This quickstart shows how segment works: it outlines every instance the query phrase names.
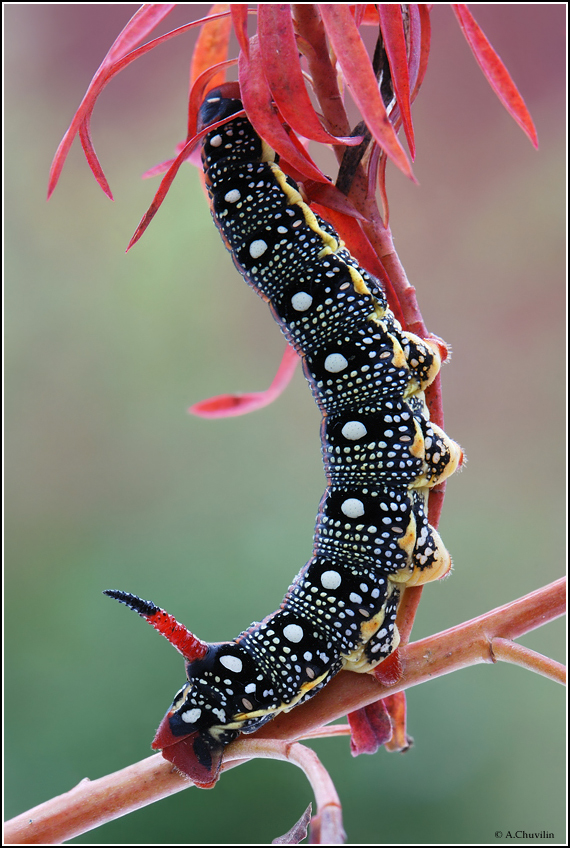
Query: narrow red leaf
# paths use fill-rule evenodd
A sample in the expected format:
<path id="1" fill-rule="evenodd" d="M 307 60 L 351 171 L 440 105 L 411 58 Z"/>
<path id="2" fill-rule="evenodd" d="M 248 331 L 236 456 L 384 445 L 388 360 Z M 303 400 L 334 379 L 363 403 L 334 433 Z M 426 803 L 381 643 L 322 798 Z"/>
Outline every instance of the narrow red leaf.
<path id="1" fill-rule="evenodd" d="M 378 7 L 381 29 L 391 74 L 392 82 L 412 160 L 415 158 L 415 148 L 414 135 L 411 112 L 408 62 L 402 12 L 400 4 L 387 4 L 381 3 Z"/>
<path id="2" fill-rule="evenodd" d="M 258 13 L 258 35 L 264 73 L 274 99 L 283 117 L 295 132 L 315 141 L 327 144 L 359 145 L 363 137 L 337 137 L 331 134 L 323 127 L 307 92 L 299 58 L 299 54 L 291 14 L 291 7 L 287 4 L 267 4 L 259 4 Z"/>
<path id="3" fill-rule="evenodd" d="M 413 9 L 417 9 L 421 31 L 420 40 L 420 47 L 419 66 L 417 72 L 417 78 L 413 84 L 413 88 L 410 101 L 414 101 L 424 80 L 429 58 L 431 38 L 431 24 L 429 8 L 426 4 L 417 4 Z M 412 44 L 415 45 L 416 41 L 412 34 Z"/>
<path id="4" fill-rule="evenodd" d="M 206 127 L 189 140 L 183 147 L 163 178 L 150 206 L 141 220 L 127 247 L 127 253 L 142 236 L 148 227 L 161 205 L 181 165 L 191 154 L 198 142 L 211 130 L 226 123 L 228 119 L 227 118 Z M 243 110 L 232 115 L 232 118 L 238 116 L 245 114 Z"/>
<path id="5" fill-rule="evenodd" d="M 74 139 L 86 117 L 91 115 L 96 101 L 104 87 L 109 83 L 112 78 L 138 58 L 161 44 L 215 17 L 222 17 L 218 15 L 194 21 L 169 32 L 151 41 L 115 62 L 110 63 L 108 59 L 110 50 L 94 76 L 84 97 L 72 120 L 70 125 L 58 147 L 51 166 L 48 184 L 48 200 L 55 189 L 65 161 Z M 229 13 L 221 13 L 225 16 Z"/>
<path id="6" fill-rule="evenodd" d="M 114 42 L 106 56 L 104 62 L 111 64 L 124 56 L 138 44 L 175 8 L 177 4 L 143 4 L 131 18 Z"/>
<path id="7" fill-rule="evenodd" d="M 241 50 L 249 59 L 249 41 L 247 29 L 247 25 L 248 9 L 247 4 L 239 3 L 230 4 L 231 15 L 234 29 Z"/>
<path id="8" fill-rule="evenodd" d="M 502 103 L 510 114 L 528 136 L 534 146 L 538 149 L 538 140 L 535 127 L 523 99 L 505 66 L 477 23 L 468 8 L 465 4 L 452 4 L 453 10 L 469 45 L 486 78 Z"/>
<path id="9" fill-rule="evenodd" d="M 176 158 L 173 158 L 157 164 L 146 171 L 141 175 L 141 179 L 149 179 L 167 172 L 174 163 Z M 202 170 L 201 150 L 199 148 L 195 148 L 188 156 L 186 160 L 189 163 Z M 185 146 L 186 142 L 180 142 L 175 147 L 175 153 L 177 157 Z"/>
<path id="10" fill-rule="evenodd" d="M 319 4 L 321 15 L 328 35 L 347 83 L 364 119 L 374 138 L 399 168 L 410 178 L 414 179 L 409 161 L 388 118 L 378 87 L 371 62 L 348 7 L 343 4 Z"/>
<path id="11" fill-rule="evenodd" d="M 112 200 L 114 200 L 111 190 L 97 156 L 90 137 L 90 120 L 91 116 L 89 113 L 79 128 L 79 135 L 81 143 L 87 162 L 97 182 L 108 197 Z"/>
<path id="12" fill-rule="evenodd" d="M 196 133 L 197 118 L 198 112 L 204 100 L 207 89 L 212 88 L 216 85 L 215 80 L 222 76 L 222 71 L 225 78 L 225 70 L 237 64 L 237 59 L 231 59 L 214 65 L 205 69 L 196 79 L 193 84 L 190 91 L 188 107 L 188 129 L 187 140 Z"/>
<path id="13" fill-rule="evenodd" d="M 354 9 L 354 14 L 355 20 L 358 26 L 363 25 L 372 25 L 377 27 L 379 23 L 377 7 L 376 4 L 355 4 L 353 8 L 352 4 L 350 9 Z"/>
<path id="14" fill-rule="evenodd" d="M 266 391 L 240 394 L 229 394 L 221 395 L 196 403 L 188 409 L 189 413 L 205 418 L 215 418 L 228 417 L 246 414 L 268 405 L 276 399 L 285 389 L 291 380 L 300 359 L 294 349 L 288 345 L 285 350 L 281 363 L 274 379 Z"/>
<path id="15" fill-rule="evenodd" d="M 335 186 L 309 180 L 303 182 L 303 189 L 308 198 L 310 203 L 318 203 L 321 207 L 341 213 L 362 221 L 368 220 L 356 208 L 349 198 L 345 195 Z"/>
<path id="16" fill-rule="evenodd" d="M 190 90 L 201 73 L 215 65 L 226 62 L 232 25 L 231 16 L 227 16 L 205 23 L 198 37 L 193 53 L 190 70 Z M 215 3 L 210 10 L 211 14 L 218 14 L 224 12 L 229 12 L 229 3 Z M 221 74 L 212 81 L 212 87 L 225 83 L 225 74 Z"/>
<path id="17" fill-rule="evenodd" d="M 142 179 L 150 179 L 160 175 L 166 173 L 170 167 L 174 164 L 175 158 L 166 160 L 148 169 L 141 176 Z M 177 154 L 183 149 L 184 145 L 179 143 L 176 147 L 176 152 Z"/>
<path id="18" fill-rule="evenodd" d="M 145 4 L 133 15 L 114 42 L 93 78 L 84 98 L 59 146 L 52 163 L 48 183 L 48 200 L 57 184 L 62 168 L 74 138 L 78 131 L 83 120 L 92 110 L 98 95 L 103 86 L 94 93 L 101 75 L 115 60 L 123 56 L 145 37 L 160 21 L 170 13 L 176 4 Z M 99 170 L 95 177 L 105 192 L 112 199 L 111 191 L 99 165 Z"/>
<path id="19" fill-rule="evenodd" d="M 247 116 L 260 136 L 275 150 L 295 167 L 305 177 L 321 182 L 330 182 L 317 167 L 302 147 L 297 148 L 285 130 L 281 121 L 273 109 L 271 92 L 264 74 L 258 39 L 255 35 L 250 41 L 250 59 L 241 53 L 238 62 L 241 96 Z"/>

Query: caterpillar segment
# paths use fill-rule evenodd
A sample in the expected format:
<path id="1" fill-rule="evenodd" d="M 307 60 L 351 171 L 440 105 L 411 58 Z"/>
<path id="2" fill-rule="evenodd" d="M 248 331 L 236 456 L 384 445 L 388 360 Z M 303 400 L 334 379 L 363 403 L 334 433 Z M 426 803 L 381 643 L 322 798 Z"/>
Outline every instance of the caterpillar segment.
<path id="1" fill-rule="evenodd" d="M 186 656 L 186 679 L 157 731 L 153 747 L 201 786 L 212 786 L 217 778 L 225 746 L 241 733 L 251 733 L 277 715 L 314 696 L 341 668 L 368 673 L 394 653 L 399 641 L 396 618 L 403 588 L 439 579 L 451 569 L 451 560 L 437 532 L 427 523 L 428 490 L 451 474 L 462 463 L 462 449 L 430 421 L 423 390 L 434 380 L 448 351 L 439 339 L 424 340 L 402 329 L 389 308 L 380 283 L 354 260 L 331 225 L 314 213 L 303 199 L 294 181 L 279 168 L 278 157 L 259 137 L 246 117 L 231 117 L 242 108 L 237 84 L 228 84 L 209 93 L 200 111 L 200 129 L 227 117 L 227 123 L 204 136 L 202 157 L 213 218 L 243 278 L 269 305 L 286 338 L 302 358 L 304 372 L 322 414 L 321 435 L 326 484 L 317 515 L 312 556 L 296 576 L 279 609 L 227 642 L 206 645 L 157 607 L 126 593 L 107 592 L 142 615 Z"/>

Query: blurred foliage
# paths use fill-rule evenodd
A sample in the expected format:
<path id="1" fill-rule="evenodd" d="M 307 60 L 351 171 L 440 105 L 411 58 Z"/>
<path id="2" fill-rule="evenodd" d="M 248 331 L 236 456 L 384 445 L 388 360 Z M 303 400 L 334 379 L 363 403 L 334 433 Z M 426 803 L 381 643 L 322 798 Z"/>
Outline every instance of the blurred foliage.
<path id="1" fill-rule="evenodd" d="M 44 199 L 50 159 L 98 63 L 135 6 L 13 4 L 6 7 L 6 703 L 6 815 L 11 816 L 68 789 L 84 777 L 96 778 L 146 756 L 157 724 L 183 677 L 182 660 L 152 630 L 99 593 L 107 587 L 132 591 L 165 607 L 207 641 L 229 638 L 276 607 L 293 575 L 310 555 L 313 523 L 323 486 L 317 411 L 300 374 L 278 403 L 251 416 L 208 423 L 185 415 L 189 403 L 219 392 L 266 388 L 278 364 L 284 344 L 266 309 L 241 282 L 218 238 L 193 168 L 183 169 L 150 230 L 130 254 L 123 252 L 157 185 L 138 180 L 144 170 L 169 157 L 184 132 L 187 67 L 193 36 L 170 44 L 128 69 L 106 92 L 95 111 L 92 133 L 116 197 L 112 205 L 95 185 L 77 147 L 49 206 Z M 387 180 L 396 244 L 430 328 L 451 343 L 455 355 L 443 372 L 447 432 L 464 446 L 470 462 L 450 483 L 440 531 L 456 562 L 452 578 L 425 590 L 414 634 L 416 639 L 474 616 L 561 576 L 564 559 L 564 131 L 564 6 L 553 4 L 476 6 L 475 15 L 514 77 L 536 122 L 541 146 L 538 154 L 502 108 L 477 69 L 448 8 L 433 10 L 433 47 L 426 82 L 414 107 L 419 188 L 392 171 Z M 417 744 L 408 754 L 350 758 L 347 739 L 315 743 L 343 801 L 346 830 L 352 843 L 494 843 L 496 830 L 553 831 L 555 843 L 564 842 L 563 691 L 551 681 L 500 663 L 468 669 L 409 692 L 409 729 Z M 74 841 L 99 844 L 266 842 L 291 827 L 311 798 L 302 773 L 281 763 L 259 761 L 227 773 L 213 792 L 183 792 Z M 561 660 L 562 624 L 558 622 L 524 638 L 523 643 Z M 183 6 L 167 22 L 170 29 L 206 8 Z"/>

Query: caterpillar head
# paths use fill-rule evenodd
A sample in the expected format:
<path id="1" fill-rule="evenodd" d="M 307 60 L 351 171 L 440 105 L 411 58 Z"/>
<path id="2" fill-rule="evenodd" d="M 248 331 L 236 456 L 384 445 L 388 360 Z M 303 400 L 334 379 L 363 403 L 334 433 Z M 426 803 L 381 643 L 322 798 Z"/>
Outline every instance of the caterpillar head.
<path id="1" fill-rule="evenodd" d="M 244 724 L 255 725 L 255 721 L 248 721 L 247 715 L 261 705 L 255 694 L 267 688 L 256 672 L 253 660 L 238 643 L 225 643 L 210 645 L 198 639 L 161 608 L 132 594 L 109 589 L 105 594 L 128 606 L 144 618 L 173 644 L 186 659 L 187 681 L 179 691 L 159 727 L 152 744 L 153 749 L 162 751 L 162 755 L 201 787 L 208 788 L 214 785 L 218 777 L 225 746 L 236 738 Z"/>

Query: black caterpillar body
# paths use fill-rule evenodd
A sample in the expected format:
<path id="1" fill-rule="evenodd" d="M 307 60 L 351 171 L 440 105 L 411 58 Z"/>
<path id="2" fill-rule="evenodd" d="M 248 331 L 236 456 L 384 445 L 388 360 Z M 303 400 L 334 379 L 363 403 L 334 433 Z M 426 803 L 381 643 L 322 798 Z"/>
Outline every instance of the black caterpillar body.
<path id="1" fill-rule="evenodd" d="M 199 112 L 203 128 L 230 116 L 229 122 L 205 135 L 202 154 L 213 217 L 241 275 L 267 301 L 286 338 L 301 356 L 304 372 L 322 414 L 322 446 L 327 486 L 319 507 L 312 556 L 293 581 L 279 609 L 229 642 L 204 646 L 203 654 L 187 663 L 187 682 L 176 696 L 152 746 L 165 749 L 191 734 L 193 738 L 180 767 L 202 784 L 214 782 L 224 746 L 241 732 L 250 733 L 278 714 L 315 695 L 341 668 L 367 673 L 394 652 L 400 638 L 395 623 L 402 587 L 422 584 L 447 574 L 452 560 L 426 516 L 427 492 L 454 471 L 462 459 L 461 448 L 430 421 L 423 392 L 436 376 L 442 364 L 439 345 L 404 331 L 388 307 L 380 283 L 353 260 L 334 230 L 305 204 L 294 181 L 280 171 L 275 153 L 263 142 L 245 117 L 230 118 L 242 108 L 234 84 L 210 92 Z M 153 622 L 155 607 L 124 593 L 111 593 Z"/>

